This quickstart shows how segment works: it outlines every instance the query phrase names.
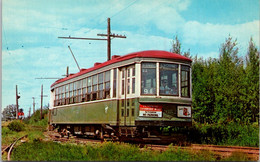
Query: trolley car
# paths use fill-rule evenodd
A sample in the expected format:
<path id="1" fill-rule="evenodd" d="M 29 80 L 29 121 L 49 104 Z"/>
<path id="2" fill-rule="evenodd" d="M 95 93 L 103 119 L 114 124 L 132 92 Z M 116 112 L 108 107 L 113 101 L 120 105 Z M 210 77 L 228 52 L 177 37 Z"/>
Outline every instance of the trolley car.
<path id="1" fill-rule="evenodd" d="M 122 136 L 135 137 L 139 136 L 146 137 L 160 133 L 160 127 L 191 126 L 192 122 L 191 105 L 192 101 L 191 96 L 191 59 L 185 57 L 181 55 L 164 51 L 154 50 L 131 53 L 123 56 L 114 55 L 111 60 L 101 63 L 95 63 L 94 66 L 88 69 L 82 69 L 77 73 L 58 80 L 51 85 L 51 94 L 49 116 L 49 125 L 61 131 L 67 129 L 73 134 L 98 136 L 102 138 L 106 134 L 110 136 L 124 137 Z"/>

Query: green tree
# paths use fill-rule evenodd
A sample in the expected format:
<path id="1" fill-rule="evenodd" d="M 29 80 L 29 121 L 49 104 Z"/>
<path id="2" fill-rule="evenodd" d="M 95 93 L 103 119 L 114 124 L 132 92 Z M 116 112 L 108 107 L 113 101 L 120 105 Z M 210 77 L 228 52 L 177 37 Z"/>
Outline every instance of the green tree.
<path id="1" fill-rule="evenodd" d="M 192 71 L 192 87 L 193 93 L 192 91 L 193 96 L 192 101 L 193 99 L 193 118 L 197 121 L 204 123 L 212 123 L 213 121 L 212 117 L 214 113 L 215 109 L 215 82 L 216 72 L 217 60 L 215 59 L 210 58 L 206 60 L 204 60 L 201 58 L 198 59 L 196 55 L 193 60 Z"/>
<path id="2" fill-rule="evenodd" d="M 191 59 L 192 59 L 192 57 L 190 53 L 190 49 L 188 49 L 188 50 L 184 52 L 182 51 L 181 42 L 179 40 L 178 36 L 176 35 L 172 43 L 172 49 L 171 47 L 170 52 L 182 55 Z"/>
<path id="3" fill-rule="evenodd" d="M 5 108 L 4 109 L 2 113 L 2 117 L 4 117 L 1 119 L 5 120 L 9 120 L 17 118 L 16 117 L 16 105 L 12 104 L 13 105 L 9 105 Z"/>
<path id="4" fill-rule="evenodd" d="M 170 52 L 178 54 L 181 54 L 181 44 L 179 40 L 177 35 L 176 34 L 175 38 L 172 43 L 172 50 L 171 48 Z"/>
<path id="5" fill-rule="evenodd" d="M 257 118 L 259 115 L 259 52 L 254 43 L 252 37 L 249 42 L 248 53 L 247 51 L 246 62 L 246 80 L 247 88 L 246 92 L 247 96 L 247 105 L 245 111 L 245 115 L 249 118 L 246 120 L 249 120 L 253 122 L 258 121 Z"/>
<path id="6" fill-rule="evenodd" d="M 241 120 L 241 116 L 243 115 L 240 110 L 243 106 L 240 102 L 240 93 L 244 88 L 242 82 L 242 78 L 244 72 L 242 59 L 237 56 L 238 51 L 237 44 L 237 40 L 233 40 L 230 35 L 222 45 L 220 49 L 219 63 L 218 63 L 216 80 L 215 84 L 216 96 L 215 94 L 216 102 L 216 110 L 214 115 L 215 121 L 223 122 L 223 121 L 227 122 L 237 120 Z"/>

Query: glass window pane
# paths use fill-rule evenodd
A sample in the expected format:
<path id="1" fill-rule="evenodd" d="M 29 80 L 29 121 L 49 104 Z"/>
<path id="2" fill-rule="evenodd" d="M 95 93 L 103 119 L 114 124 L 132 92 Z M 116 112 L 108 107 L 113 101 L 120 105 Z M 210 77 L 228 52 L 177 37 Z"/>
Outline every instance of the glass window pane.
<path id="1" fill-rule="evenodd" d="M 144 94 L 156 94 L 156 63 L 142 63 L 142 72 L 141 77 L 142 79 L 141 84 L 141 93 Z"/>
<path id="2" fill-rule="evenodd" d="M 127 69 L 127 77 L 130 77 L 130 69 Z"/>
<path id="3" fill-rule="evenodd" d="M 83 88 L 82 91 L 83 94 L 86 94 L 86 88 Z"/>
<path id="4" fill-rule="evenodd" d="M 99 84 L 98 87 L 99 90 L 103 90 L 103 84 Z"/>
<path id="5" fill-rule="evenodd" d="M 181 68 L 182 71 L 190 71 L 190 67 L 188 66 L 182 65 Z"/>
<path id="6" fill-rule="evenodd" d="M 117 77 L 117 69 L 114 69 L 113 83 L 113 97 L 116 97 L 116 93 L 117 87 L 116 83 Z"/>
<path id="7" fill-rule="evenodd" d="M 135 92 L 135 78 L 132 78 L 132 94 L 136 93 Z"/>
<path id="8" fill-rule="evenodd" d="M 181 96 L 184 97 L 190 97 L 190 83 L 189 85 L 190 81 L 190 67 L 188 66 L 182 65 L 181 68 Z"/>
<path id="9" fill-rule="evenodd" d="M 77 82 L 77 89 L 83 88 L 82 87 L 82 80 L 81 80 Z"/>
<path id="10" fill-rule="evenodd" d="M 69 84 L 67 84 L 65 90 L 67 93 L 69 90 Z"/>
<path id="11" fill-rule="evenodd" d="M 93 78 L 89 77 L 88 76 L 87 81 L 88 79 L 87 86 L 91 86 L 92 84 L 92 79 Z"/>
<path id="12" fill-rule="evenodd" d="M 105 82 L 110 81 L 110 71 L 106 71 L 108 72 L 105 72 Z"/>
<path id="13" fill-rule="evenodd" d="M 124 80 L 122 80 L 122 95 L 124 95 L 124 88 L 125 90 L 124 84 Z"/>
<path id="14" fill-rule="evenodd" d="M 99 75 L 98 73 L 98 83 L 103 83 L 103 77 L 104 73 L 100 73 Z"/>
<path id="15" fill-rule="evenodd" d="M 75 81 L 73 84 L 74 88 L 72 89 L 76 90 L 77 89 L 77 85 Z"/>
<path id="16" fill-rule="evenodd" d="M 160 62 L 160 67 L 159 71 L 160 75 L 160 95 L 178 95 L 178 66 L 177 64 L 161 63 Z"/>
<path id="17" fill-rule="evenodd" d="M 86 87 L 86 79 L 83 79 L 82 82 L 82 88 Z"/>
<path id="18" fill-rule="evenodd" d="M 93 85 L 97 84 L 97 75 L 94 75 L 93 78 Z"/>
<path id="19" fill-rule="evenodd" d="M 97 90 L 97 85 L 94 85 L 93 88 L 93 92 L 96 92 Z"/>
<path id="20" fill-rule="evenodd" d="M 127 79 L 127 94 L 131 93 L 130 92 L 130 79 Z"/>
<path id="21" fill-rule="evenodd" d="M 108 90 L 110 89 L 110 82 L 106 82 L 105 85 L 105 89 Z"/>
<path id="22" fill-rule="evenodd" d="M 69 87 L 71 92 L 73 89 L 73 83 L 72 84 L 71 82 Z"/>
<path id="23" fill-rule="evenodd" d="M 91 86 L 88 86 L 87 89 L 87 93 L 90 94 L 91 92 Z"/>

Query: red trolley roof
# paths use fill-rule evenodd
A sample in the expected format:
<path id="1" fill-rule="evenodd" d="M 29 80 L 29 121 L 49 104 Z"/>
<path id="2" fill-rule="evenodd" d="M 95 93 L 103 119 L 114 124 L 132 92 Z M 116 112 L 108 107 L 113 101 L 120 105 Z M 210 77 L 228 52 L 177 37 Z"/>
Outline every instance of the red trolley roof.
<path id="1" fill-rule="evenodd" d="M 57 84 L 65 81 L 76 77 L 84 74 L 95 70 L 112 64 L 115 63 L 127 60 L 134 58 L 160 58 L 171 59 L 175 60 L 192 62 L 192 60 L 184 56 L 178 54 L 165 51 L 155 50 L 149 50 L 147 51 L 143 51 L 131 53 L 123 56 L 118 56 L 112 57 L 112 59 L 103 63 L 95 63 L 95 66 L 88 69 L 81 69 L 78 73 L 70 75 L 69 76 L 58 80 L 54 82 L 51 86 L 52 87 Z"/>

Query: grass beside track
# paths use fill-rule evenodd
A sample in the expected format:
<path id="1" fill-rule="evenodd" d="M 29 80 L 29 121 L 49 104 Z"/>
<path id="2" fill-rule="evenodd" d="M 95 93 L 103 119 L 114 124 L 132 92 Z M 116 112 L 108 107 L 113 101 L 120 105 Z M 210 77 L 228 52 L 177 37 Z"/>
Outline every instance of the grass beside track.
<path id="1" fill-rule="evenodd" d="M 239 161 L 244 161 L 253 160 L 248 158 L 245 154 L 237 153 L 225 159 L 218 159 L 211 152 L 207 151 L 187 151 L 172 147 L 162 152 L 145 148 L 141 149 L 134 145 L 122 143 L 117 143 L 107 142 L 94 145 L 86 145 L 64 144 L 53 142 L 34 141 L 22 144 L 15 148 L 12 160 L 17 161 L 214 161 L 218 160 Z"/>

